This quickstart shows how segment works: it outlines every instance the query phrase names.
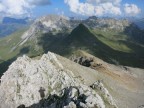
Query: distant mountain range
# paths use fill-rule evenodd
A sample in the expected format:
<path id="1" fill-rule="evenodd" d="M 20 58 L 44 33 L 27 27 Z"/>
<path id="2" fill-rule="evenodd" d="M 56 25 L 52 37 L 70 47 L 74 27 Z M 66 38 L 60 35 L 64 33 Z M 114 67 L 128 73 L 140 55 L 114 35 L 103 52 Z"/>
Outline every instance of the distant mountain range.
<path id="1" fill-rule="evenodd" d="M 21 29 L 28 27 L 29 23 L 30 23 L 28 18 L 21 19 L 17 19 L 8 17 L 4 17 L 1 23 L 0 24 L 0 37 L 4 37 L 13 33 Z"/>
<path id="2" fill-rule="evenodd" d="M 144 29 L 144 17 L 143 19 L 135 20 L 134 23 L 142 29 Z"/>
<path id="3" fill-rule="evenodd" d="M 2 23 L 3 24 L 14 24 L 12 23 L 21 24 L 27 24 L 28 23 L 28 19 L 30 18 L 18 19 L 8 17 L 4 17 Z"/>

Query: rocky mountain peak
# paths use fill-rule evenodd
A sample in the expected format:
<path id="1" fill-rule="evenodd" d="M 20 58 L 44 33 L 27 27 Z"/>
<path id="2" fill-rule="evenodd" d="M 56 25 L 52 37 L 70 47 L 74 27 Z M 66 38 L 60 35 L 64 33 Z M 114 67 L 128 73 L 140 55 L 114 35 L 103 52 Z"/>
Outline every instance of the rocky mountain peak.
<path id="1" fill-rule="evenodd" d="M 38 21 L 42 21 L 51 20 L 55 21 L 56 20 L 61 20 L 59 19 L 64 20 L 69 20 L 69 18 L 65 16 L 61 15 L 46 15 L 48 16 L 44 16 L 36 20 Z"/>
<path id="2" fill-rule="evenodd" d="M 8 17 L 4 17 L 2 23 L 5 24 L 27 24 L 29 19 L 28 17 L 27 17 L 23 19 L 19 19 Z"/>
<path id="3" fill-rule="evenodd" d="M 4 97 L 0 99 L 0 107 L 3 108 L 14 108 L 18 107 L 35 108 L 63 108 L 61 107 L 70 108 L 74 108 L 78 107 L 87 108 L 94 107 L 101 108 L 105 108 L 106 104 L 102 98 L 95 90 L 96 89 L 100 90 L 106 97 L 106 98 L 111 106 L 115 106 L 113 102 L 112 98 L 109 93 L 99 81 L 99 83 L 95 83 L 90 87 L 78 78 L 77 78 L 73 72 L 73 71 L 69 70 L 64 66 L 60 63 L 63 61 L 59 61 L 54 53 L 49 52 L 48 54 L 44 54 L 40 59 L 32 59 L 26 56 L 21 57 L 19 58 L 14 62 L 13 62 L 9 68 L 2 77 L 0 87 L 1 91 L 0 93 L 0 97 Z M 101 89 L 98 88 L 102 88 L 102 91 L 101 90 Z"/>
<path id="4" fill-rule="evenodd" d="M 91 16 L 87 19 L 90 20 L 97 20 L 99 18 L 95 16 Z"/>
<path id="5" fill-rule="evenodd" d="M 27 40 L 31 38 L 37 38 L 35 37 L 36 35 L 36 34 L 40 32 L 44 33 L 53 32 L 51 31 L 58 32 L 62 32 L 67 30 L 73 28 L 74 24 L 73 26 L 73 23 L 70 23 L 69 18 L 68 18 L 64 16 L 52 15 L 47 15 L 49 16 L 44 16 L 36 20 L 35 21 L 27 31 L 23 34 L 21 38 L 22 38 L 21 44 L 19 45 L 23 45 Z"/>

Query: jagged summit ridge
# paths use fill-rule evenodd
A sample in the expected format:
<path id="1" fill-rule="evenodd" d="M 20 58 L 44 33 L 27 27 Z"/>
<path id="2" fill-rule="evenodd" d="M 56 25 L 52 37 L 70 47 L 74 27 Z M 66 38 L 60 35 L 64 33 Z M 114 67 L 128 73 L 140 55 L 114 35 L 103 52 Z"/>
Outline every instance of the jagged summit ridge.
<path id="1" fill-rule="evenodd" d="M 19 58 L 14 62 L 12 64 L 2 77 L 1 79 L 1 83 L 0 87 L 1 91 L 0 93 L 0 97 L 4 97 L 0 99 L 0 107 L 3 108 L 15 108 L 23 104 L 27 107 L 32 106 L 29 108 L 35 108 L 32 104 L 37 104 L 40 100 L 49 98 L 55 100 L 56 96 L 57 97 L 57 101 L 44 101 L 45 105 L 44 108 L 48 107 L 51 108 L 60 108 L 65 106 L 69 106 L 70 108 L 73 106 L 77 107 L 80 106 L 84 108 L 88 107 L 92 107 L 105 108 L 105 104 L 101 97 L 91 88 L 83 83 L 80 79 L 76 78 L 72 71 L 66 69 L 58 60 L 55 54 L 54 54 L 50 52 L 48 54 L 44 54 L 39 60 L 35 59 L 32 59 L 26 56 L 24 56 Z M 39 102 L 39 107 L 37 108 L 41 108 L 43 104 Z M 53 96 L 55 97 L 50 97 Z"/>

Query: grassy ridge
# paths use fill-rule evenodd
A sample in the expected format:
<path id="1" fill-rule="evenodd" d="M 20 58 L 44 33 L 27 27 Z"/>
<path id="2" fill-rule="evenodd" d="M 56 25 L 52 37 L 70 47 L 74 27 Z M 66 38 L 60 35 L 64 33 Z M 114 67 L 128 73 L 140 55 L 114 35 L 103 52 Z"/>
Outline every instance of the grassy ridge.
<path id="1" fill-rule="evenodd" d="M 132 51 L 128 46 L 121 42 L 123 41 L 127 41 L 128 40 L 128 36 L 126 36 L 126 35 L 122 33 L 118 33 L 117 31 L 111 31 L 113 30 L 106 31 L 98 29 L 95 29 L 90 31 L 94 34 L 95 34 L 96 37 L 101 41 L 112 48 L 119 51 L 126 52 L 131 52 Z"/>

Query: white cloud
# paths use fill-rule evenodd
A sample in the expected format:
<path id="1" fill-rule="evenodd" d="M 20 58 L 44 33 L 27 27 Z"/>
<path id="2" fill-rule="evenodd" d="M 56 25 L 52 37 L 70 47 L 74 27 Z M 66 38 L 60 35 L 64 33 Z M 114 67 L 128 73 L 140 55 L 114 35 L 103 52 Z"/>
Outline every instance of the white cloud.
<path id="1" fill-rule="evenodd" d="M 88 3 L 95 4 L 108 3 L 113 3 L 115 5 L 119 5 L 121 1 L 122 0 L 87 0 Z"/>
<path id="2" fill-rule="evenodd" d="M 78 0 L 64 0 L 65 3 L 69 6 L 71 11 L 75 13 L 87 16 L 96 15 L 96 16 L 111 15 L 121 15 L 121 11 L 119 5 L 119 4 L 121 0 L 115 0 L 115 2 L 110 2 L 113 0 L 87 0 L 87 2 L 83 3 L 82 3 Z"/>
<path id="3" fill-rule="evenodd" d="M 31 9 L 35 7 L 36 6 L 42 5 L 46 5 L 50 4 L 50 1 L 48 0 L 0 0 L 0 12 L 1 16 L 12 16 L 16 17 L 23 16 L 27 16 L 31 13 Z"/>
<path id="4" fill-rule="evenodd" d="M 2 0 L 1 4 L 3 7 L 3 13 L 11 15 L 18 15 L 27 14 L 27 9 L 31 8 L 30 7 L 28 3 L 26 2 L 24 1 L 26 0 L 20 0 L 16 1 L 12 0 Z"/>
<path id="5" fill-rule="evenodd" d="M 124 6 L 124 10 L 127 16 L 128 15 L 134 16 L 140 13 L 141 11 L 141 10 L 137 5 L 133 4 L 125 4 Z"/>
<path id="6" fill-rule="evenodd" d="M 70 7 L 70 11 L 72 11 L 74 13 L 87 16 L 93 16 L 91 15 L 99 16 L 103 16 L 107 15 L 112 16 L 132 15 L 133 16 L 138 14 L 142 11 L 141 10 L 137 5 L 133 4 L 126 4 L 122 5 L 122 0 L 87 0 L 84 2 L 80 2 L 80 0 L 64 0 L 65 3 Z"/>

